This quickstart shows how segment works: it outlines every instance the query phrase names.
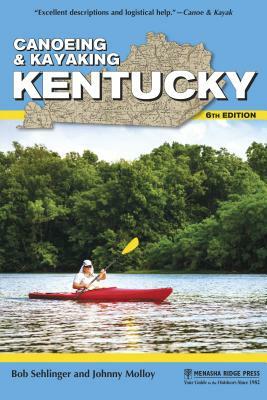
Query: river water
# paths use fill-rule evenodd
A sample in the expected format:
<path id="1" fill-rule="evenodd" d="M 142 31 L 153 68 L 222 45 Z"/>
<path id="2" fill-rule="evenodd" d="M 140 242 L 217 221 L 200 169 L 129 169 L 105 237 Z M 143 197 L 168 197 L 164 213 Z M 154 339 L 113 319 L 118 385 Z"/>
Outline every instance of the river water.
<path id="1" fill-rule="evenodd" d="M 71 274 L 0 274 L 0 352 L 173 352 L 266 352 L 267 345 L 267 275 L 161 275 L 155 274 L 149 275 L 109 274 L 105 285 L 126 288 L 143 288 L 172 287 L 175 291 L 163 304 L 143 303 L 80 303 L 66 301 L 28 300 L 28 291 L 70 291 L 73 277 Z"/>

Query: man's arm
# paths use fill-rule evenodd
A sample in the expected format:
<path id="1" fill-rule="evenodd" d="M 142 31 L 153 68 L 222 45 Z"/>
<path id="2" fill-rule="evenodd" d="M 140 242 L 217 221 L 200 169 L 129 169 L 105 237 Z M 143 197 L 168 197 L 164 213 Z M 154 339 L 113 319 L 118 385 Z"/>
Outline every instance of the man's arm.
<path id="1" fill-rule="evenodd" d="M 73 289 L 79 290 L 82 289 L 86 289 L 87 287 L 87 286 L 84 282 L 83 280 L 84 278 L 83 274 L 78 273 L 78 274 L 75 275 L 73 282 Z"/>
<path id="2" fill-rule="evenodd" d="M 79 283 L 73 282 L 73 289 L 83 289 L 87 288 L 88 285 L 87 285 L 83 283 Z"/>

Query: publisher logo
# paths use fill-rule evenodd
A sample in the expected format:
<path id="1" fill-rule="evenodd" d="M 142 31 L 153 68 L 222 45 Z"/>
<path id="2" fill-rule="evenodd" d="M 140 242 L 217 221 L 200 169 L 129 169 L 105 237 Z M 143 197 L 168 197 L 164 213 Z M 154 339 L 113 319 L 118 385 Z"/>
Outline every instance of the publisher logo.
<path id="1" fill-rule="evenodd" d="M 187 379 L 192 379 L 192 369 L 184 369 L 184 378 Z"/>
<path id="2" fill-rule="evenodd" d="M 232 385 L 243 385 L 241 386 L 250 385 L 260 385 L 261 372 L 260 370 L 236 369 L 205 369 L 201 370 L 195 369 L 184 369 L 184 384 L 189 385 Z"/>

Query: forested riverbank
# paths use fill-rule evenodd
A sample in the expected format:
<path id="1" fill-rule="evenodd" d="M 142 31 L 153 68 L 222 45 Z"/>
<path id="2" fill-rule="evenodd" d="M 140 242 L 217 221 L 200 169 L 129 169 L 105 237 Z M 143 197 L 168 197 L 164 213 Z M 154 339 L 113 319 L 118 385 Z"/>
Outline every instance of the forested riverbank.
<path id="1" fill-rule="evenodd" d="M 82 154 L 70 153 L 63 157 L 41 146 L 25 148 L 14 142 L 14 150 L 7 153 L 0 153 L 0 272 L 67 272 L 77 268 L 83 258 L 92 258 L 96 265 L 106 265 L 126 244 L 134 235 L 139 237 L 141 245 L 135 252 L 119 259 L 112 271 L 149 271 L 162 269 L 167 272 L 209 272 L 267 273 L 267 145 L 253 143 L 247 151 L 247 162 L 224 150 L 217 151 L 208 146 L 172 144 L 165 144 L 132 162 L 122 161 L 111 163 L 99 160 L 89 149 Z"/>

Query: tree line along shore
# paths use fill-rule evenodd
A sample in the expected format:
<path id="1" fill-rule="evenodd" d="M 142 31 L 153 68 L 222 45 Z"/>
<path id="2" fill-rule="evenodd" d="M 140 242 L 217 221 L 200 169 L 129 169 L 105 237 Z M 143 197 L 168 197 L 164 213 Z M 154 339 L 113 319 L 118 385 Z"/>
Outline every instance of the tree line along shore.
<path id="1" fill-rule="evenodd" d="M 112 272 L 151 272 L 155 271 L 175 273 L 189 272 L 234 273 L 267 273 L 267 145 L 253 142 L 247 151 L 247 161 L 243 160 L 223 149 L 216 150 L 208 146 L 195 145 L 165 144 L 131 162 L 123 160 L 111 163 L 99 160 L 93 152 L 86 150 L 82 155 L 72 152 L 63 157 L 39 145 L 25 148 L 15 141 L 13 151 L 0 154 L 0 272 L 74 272 L 85 258 L 91 258 L 96 267 L 103 267 L 113 260 L 132 237 L 137 236 L 140 240 L 140 247 L 127 256 L 121 256 L 112 268 Z"/>

